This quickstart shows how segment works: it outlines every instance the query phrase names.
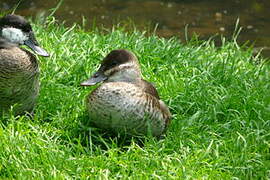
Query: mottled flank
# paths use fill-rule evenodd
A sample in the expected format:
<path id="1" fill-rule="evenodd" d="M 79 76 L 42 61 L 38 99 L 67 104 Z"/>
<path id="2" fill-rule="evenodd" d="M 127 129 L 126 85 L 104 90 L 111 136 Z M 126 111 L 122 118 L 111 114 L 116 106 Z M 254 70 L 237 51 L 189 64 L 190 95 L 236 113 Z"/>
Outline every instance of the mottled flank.
<path id="1" fill-rule="evenodd" d="M 123 133 L 133 135 L 145 135 L 150 134 L 154 136 L 160 136 L 165 132 L 170 122 L 171 116 L 169 110 L 163 101 L 159 99 L 158 92 L 152 84 L 142 79 L 139 63 L 135 55 L 127 50 L 114 50 L 104 59 L 99 70 L 88 80 L 82 83 L 82 85 L 93 85 L 99 82 L 104 81 L 101 86 L 97 88 L 91 93 L 90 93 L 86 99 L 87 108 L 91 120 L 96 126 L 100 128 L 114 131 L 119 133 Z"/>
<path id="2" fill-rule="evenodd" d="M 14 110 L 15 114 L 21 114 L 25 112 L 25 111 L 30 112 L 33 110 L 37 97 L 39 89 L 39 84 L 38 80 L 39 74 L 38 64 L 36 58 L 28 51 L 15 46 L 10 48 L 4 48 L 0 49 L 0 111 L 6 111 L 12 106 L 14 106 Z"/>

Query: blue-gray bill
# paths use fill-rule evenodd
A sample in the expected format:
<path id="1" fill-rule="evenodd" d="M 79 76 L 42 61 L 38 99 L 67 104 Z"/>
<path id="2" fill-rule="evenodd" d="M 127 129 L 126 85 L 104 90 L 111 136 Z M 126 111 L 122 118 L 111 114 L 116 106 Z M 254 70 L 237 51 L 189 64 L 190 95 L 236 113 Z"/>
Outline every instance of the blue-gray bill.
<path id="1" fill-rule="evenodd" d="M 24 44 L 30 48 L 38 55 L 46 57 L 50 56 L 45 50 L 35 43 L 30 39 L 24 42 Z"/>
<path id="2" fill-rule="evenodd" d="M 83 86 L 92 86 L 98 83 L 106 80 L 107 78 L 105 74 L 104 76 L 104 73 L 97 71 L 99 72 L 97 72 L 91 77 L 87 80 L 82 82 L 80 85 Z"/>

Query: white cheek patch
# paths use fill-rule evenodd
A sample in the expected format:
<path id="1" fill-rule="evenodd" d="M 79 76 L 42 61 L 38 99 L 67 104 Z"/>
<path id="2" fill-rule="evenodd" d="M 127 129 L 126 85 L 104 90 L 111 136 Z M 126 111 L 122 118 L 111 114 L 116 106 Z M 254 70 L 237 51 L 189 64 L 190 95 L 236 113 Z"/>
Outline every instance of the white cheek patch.
<path id="1" fill-rule="evenodd" d="M 27 37 L 26 33 L 23 32 L 19 29 L 10 27 L 8 28 L 3 28 L 2 31 L 2 37 L 3 37 L 13 43 L 20 44 L 24 44 L 24 41 L 28 39 L 28 35 Z"/>

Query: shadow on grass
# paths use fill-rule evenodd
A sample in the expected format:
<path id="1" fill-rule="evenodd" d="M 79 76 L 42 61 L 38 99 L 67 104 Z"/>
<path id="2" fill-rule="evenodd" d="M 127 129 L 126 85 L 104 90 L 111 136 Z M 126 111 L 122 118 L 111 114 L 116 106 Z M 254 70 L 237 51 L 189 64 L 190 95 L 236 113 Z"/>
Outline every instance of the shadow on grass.
<path id="1" fill-rule="evenodd" d="M 7 112 L 5 111 L 0 111 L 0 125 L 2 125 L 2 127 L 6 127 L 10 124 L 14 124 L 12 123 L 17 122 L 30 121 L 34 119 L 34 112 L 29 113 L 29 112 L 22 113 L 17 115 L 14 112 L 14 110 L 12 106 Z"/>
<path id="2" fill-rule="evenodd" d="M 80 143 L 85 147 L 90 147 L 93 145 L 98 147 L 102 149 L 103 150 L 107 150 L 113 148 L 120 148 L 121 150 L 125 150 L 127 146 L 129 146 L 133 143 L 137 144 L 138 146 L 143 147 L 145 142 L 154 137 L 142 136 L 133 136 L 122 133 L 116 133 L 112 131 L 98 128 L 91 121 L 89 116 L 86 112 L 79 116 L 78 119 L 79 123 L 80 121 L 79 127 L 76 133 L 75 138 L 80 139 Z"/>

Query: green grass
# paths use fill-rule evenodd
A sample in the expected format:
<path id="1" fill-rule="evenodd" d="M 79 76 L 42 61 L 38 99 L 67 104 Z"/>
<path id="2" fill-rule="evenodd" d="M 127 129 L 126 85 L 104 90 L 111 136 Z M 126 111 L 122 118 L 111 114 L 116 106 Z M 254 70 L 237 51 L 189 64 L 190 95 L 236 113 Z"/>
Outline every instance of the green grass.
<path id="1" fill-rule="evenodd" d="M 34 25 L 38 40 L 51 54 L 51 58 L 43 58 L 39 57 L 41 73 L 41 90 L 35 116 L 32 120 L 26 116 L 16 117 L 11 114 L 3 117 L 0 123 L 0 178 L 31 179 L 65 179 L 70 178 L 85 179 L 89 178 L 112 179 L 122 178 L 143 179 L 263 179 L 270 178 L 270 66 L 261 57 L 252 57 L 252 49 L 239 47 L 235 42 L 223 41 L 222 47 L 215 47 L 214 41 L 200 41 L 194 37 L 187 44 L 181 43 L 177 38 L 167 39 L 160 38 L 154 35 L 146 36 L 141 32 L 135 31 L 127 33 L 119 27 L 111 31 L 92 30 L 87 32 L 78 27 L 68 28 L 58 24 L 51 18 L 47 23 Z M 168 105 L 173 115 L 173 120 L 164 138 L 159 140 L 151 137 L 147 137 L 143 139 L 129 139 L 125 137 L 116 137 L 98 129 L 91 128 L 88 124 L 84 106 L 84 98 L 94 87 L 87 88 L 79 86 L 80 82 L 89 77 L 96 69 L 101 59 L 112 49 L 124 48 L 133 51 L 138 57 L 141 64 L 144 78 L 155 83 L 161 97 Z"/>

